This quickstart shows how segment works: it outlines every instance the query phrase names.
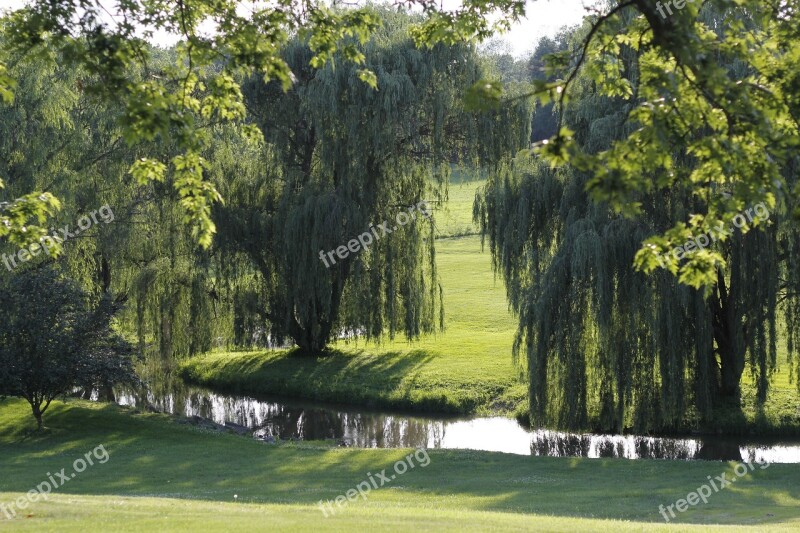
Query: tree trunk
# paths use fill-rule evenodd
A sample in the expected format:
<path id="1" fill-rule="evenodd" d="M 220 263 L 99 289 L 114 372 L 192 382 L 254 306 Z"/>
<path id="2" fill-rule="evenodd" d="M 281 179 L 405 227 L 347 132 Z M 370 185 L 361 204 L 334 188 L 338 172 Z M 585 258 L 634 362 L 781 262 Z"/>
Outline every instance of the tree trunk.
<path id="1" fill-rule="evenodd" d="M 711 301 L 712 314 L 713 334 L 719 359 L 719 368 L 716 374 L 717 378 L 718 393 L 722 400 L 731 401 L 738 404 L 741 399 L 741 388 L 740 384 L 745 365 L 745 345 L 743 341 L 744 331 L 744 319 L 741 310 L 737 309 L 736 300 L 732 295 L 733 288 L 729 291 L 724 278 L 724 274 L 720 273 L 717 291 Z"/>
<path id="2" fill-rule="evenodd" d="M 327 318 L 318 317 L 316 323 L 306 324 L 300 324 L 295 317 L 292 317 L 289 333 L 296 344 L 304 351 L 315 354 L 322 352 L 330 340 L 336 317 L 338 316 L 345 285 L 349 276 L 351 263 L 349 259 L 342 262 L 338 271 L 333 277 L 331 285 L 331 303 Z M 317 309 L 323 308 L 322 304 L 318 302 Z"/>
<path id="3" fill-rule="evenodd" d="M 104 382 L 100 389 L 100 394 L 101 400 L 106 402 L 115 403 L 116 401 L 115 393 L 114 393 L 112 385 L 108 382 Z"/>
<path id="4" fill-rule="evenodd" d="M 322 352 L 328 343 L 332 329 L 332 322 L 328 321 L 320 321 L 314 329 L 314 325 L 308 326 L 303 326 L 294 318 L 291 328 L 291 335 L 295 343 L 304 351 L 310 353 L 318 353 Z"/>
<path id="5" fill-rule="evenodd" d="M 738 402 L 741 396 L 741 390 L 740 383 L 745 364 L 745 355 L 743 350 L 739 349 L 735 346 L 727 339 L 722 336 L 716 341 L 718 342 L 720 362 L 720 374 L 719 378 L 720 394 L 723 398 L 729 399 Z"/>
<path id="6" fill-rule="evenodd" d="M 37 422 L 37 429 L 42 431 L 43 427 L 43 419 L 42 412 L 40 406 L 32 402 L 31 404 L 33 415 Z"/>
<path id="7" fill-rule="evenodd" d="M 111 283 L 111 267 L 104 253 L 101 257 L 101 263 L 100 276 L 101 289 L 103 293 L 107 293 L 110 291 Z"/>

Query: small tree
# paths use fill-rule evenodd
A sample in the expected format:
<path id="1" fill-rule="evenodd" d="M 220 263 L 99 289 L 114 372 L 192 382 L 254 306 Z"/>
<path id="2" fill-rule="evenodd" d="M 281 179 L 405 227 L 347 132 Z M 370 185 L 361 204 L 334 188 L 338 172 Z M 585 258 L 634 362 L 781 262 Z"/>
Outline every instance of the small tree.
<path id="1" fill-rule="evenodd" d="M 120 306 L 106 295 L 95 307 L 89 306 L 87 295 L 75 282 L 66 278 L 51 267 L 20 270 L 0 285 L 0 394 L 21 397 L 29 402 L 38 427 L 42 429 L 42 417 L 54 398 L 79 386 L 91 386 L 134 381 L 130 346 L 111 327 L 111 320 Z"/>

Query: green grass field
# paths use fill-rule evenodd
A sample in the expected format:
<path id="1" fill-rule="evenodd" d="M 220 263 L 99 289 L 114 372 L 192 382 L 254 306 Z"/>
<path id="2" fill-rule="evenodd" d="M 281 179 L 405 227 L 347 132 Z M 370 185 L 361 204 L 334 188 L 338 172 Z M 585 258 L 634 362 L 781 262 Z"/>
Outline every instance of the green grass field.
<path id="1" fill-rule="evenodd" d="M 717 531 L 717 525 L 738 524 L 732 531 L 800 531 L 800 490 L 797 465 L 775 465 L 755 471 L 672 520 L 681 526 L 666 526 L 657 507 L 672 504 L 705 482 L 708 477 L 732 472 L 733 463 L 534 458 L 485 452 L 429 450 L 429 462 L 421 461 L 396 479 L 345 506 L 326 519 L 317 505 L 320 500 L 333 500 L 385 468 L 391 474 L 394 464 L 414 450 L 362 450 L 331 448 L 316 443 L 269 445 L 244 437 L 203 431 L 163 415 L 138 414 L 121 407 L 80 402 L 55 403 L 46 417 L 47 430 L 38 434 L 25 402 L 9 399 L 0 404 L 0 506 L 10 504 L 63 468 L 68 478 L 74 461 L 102 444 L 109 460 L 91 466 L 51 493 L 48 500 L 31 503 L 11 521 L 0 512 L 0 530 L 5 531 L 314 531 Z"/>
<path id="2" fill-rule="evenodd" d="M 435 214 L 436 235 L 439 239 L 457 236 L 478 235 L 480 231 L 479 227 L 472 220 L 473 203 L 475 198 L 476 191 L 484 185 L 484 181 L 475 181 L 467 179 L 461 180 L 452 180 L 448 188 L 448 201 L 444 208 Z"/>

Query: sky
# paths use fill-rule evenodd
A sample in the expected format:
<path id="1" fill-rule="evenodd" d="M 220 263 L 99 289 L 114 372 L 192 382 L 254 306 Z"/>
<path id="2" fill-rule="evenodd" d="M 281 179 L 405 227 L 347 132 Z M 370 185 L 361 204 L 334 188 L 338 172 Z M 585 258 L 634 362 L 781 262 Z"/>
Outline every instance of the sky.
<path id="1" fill-rule="evenodd" d="M 598 0 L 535 0 L 527 2 L 527 17 L 516 24 L 509 32 L 502 36 L 502 39 L 508 42 L 513 54 L 520 57 L 533 50 L 539 39 L 545 35 L 554 36 L 562 26 L 578 24 L 589 9 L 598 4 Z M 13 9 L 21 7 L 25 2 L 21 0 L 0 0 L 0 10 L 9 8 Z M 461 3 L 457 0 L 442 0 L 441 4 L 446 9 L 452 9 Z M 113 0 L 108 3 L 113 5 Z"/>
<path id="2" fill-rule="evenodd" d="M 515 56 L 521 56 L 533 51 L 538 40 L 545 35 L 552 36 L 556 34 L 561 27 L 579 24 L 582 18 L 589 13 L 585 6 L 591 9 L 598 4 L 598 0 L 537 0 L 526 2 L 526 9 L 527 17 L 518 23 L 507 33 L 503 35 L 502 39 L 508 42 Z"/>

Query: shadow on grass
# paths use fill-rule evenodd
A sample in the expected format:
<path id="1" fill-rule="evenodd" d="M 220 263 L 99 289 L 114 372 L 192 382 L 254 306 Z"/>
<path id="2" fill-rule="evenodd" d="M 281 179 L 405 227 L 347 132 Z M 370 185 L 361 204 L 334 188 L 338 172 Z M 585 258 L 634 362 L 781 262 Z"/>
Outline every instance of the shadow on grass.
<path id="1" fill-rule="evenodd" d="M 420 372 L 438 356 L 424 350 L 394 351 L 374 354 L 361 350 L 343 351 L 334 349 L 315 355 L 295 349 L 288 352 L 260 352 L 226 357 L 226 354 L 215 354 L 188 361 L 181 366 L 180 374 L 187 382 L 212 387 L 221 391 L 236 394 L 261 395 L 274 395 L 337 403 L 423 412 L 471 413 L 479 402 L 479 397 L 460 394 L 451 394 L 440 387 L 438 392 L 419 383 Z"/>
<path id="2" fill-rule="evenodd" d="M 0 491 L 26 492 L 47 479 L 46 472 L 72 471 L 73 461 L 103 443 L 111 459 L 105 464 L 96 464 L 55 490 L 63 494 L 150 496 L 229 502 L 236 493 L 242 503 L 316 504 L 319 500 L 332 500 L 367 479 L 367 473 L 393 473 L 393 465 L 408 454 L 407 450 L 343 450 L 309 446 L 271 446 L 241 437 L 199 431 L 176 423 L 164 415 L 134 414 L 120 407 L 76 402 L 54 405 L 46 423 L 51 430 L 22 441 L 21 436 L 35 423 L 19 401 L 0 405 Z M 713 477 L 732 470 L 733 463 L 608 460 L 526 457 L 484 452 L 431 450 L 429 466 L 412 468 L 392 482 L 370 494 L 369 504 L 406 505 L 429 509 L 462 507 L 490 511 L 662 522 L 657 506 L 672 504 Z M 775 523 L 800 518 L 800 488 L 797 483 L 797 465 L 771 465 L 767 470 L 757 470 L 709 498 L 709 503 L 692 508 L 674 521 L 685 523 Z"/>

